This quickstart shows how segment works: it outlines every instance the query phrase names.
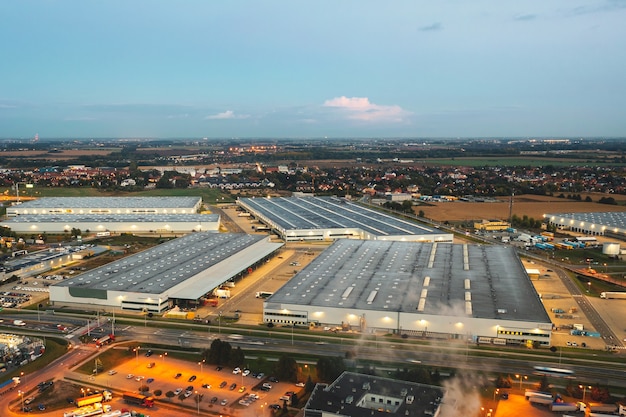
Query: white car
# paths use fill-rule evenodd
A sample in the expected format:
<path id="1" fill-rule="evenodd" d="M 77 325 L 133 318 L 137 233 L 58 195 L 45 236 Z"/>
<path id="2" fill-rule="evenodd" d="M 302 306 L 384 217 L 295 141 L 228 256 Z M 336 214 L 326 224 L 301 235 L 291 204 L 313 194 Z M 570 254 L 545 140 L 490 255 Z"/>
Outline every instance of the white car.
<path id="1" fill-rule="evenodd" d="M 226 399 L 224 399 L 219 403 L 223 406 L 225 406 L 228 402 L 228 400 Z"/>
<path id="2" fill-rule="evenodd" d="M 117 371 L 115 370 L 110 370 L 109 372 L 108 370 L 108 375 L 113 375 L 117 374 Z"/>
<path id="3" fill-rule="evenodd" d="M 135 376 L 133 374 L 129 374 L 126 376 L 127 379 L 131 379 Z"/>
<path id="4" fill-rule="evenodd" d="M 234 374 L 238 374 L 241 373 L 241 369 L 239 367 L 235 367 L 237 368 L 233 369 L 232 373 Z"/>
<path id="5" fill-rule="evenodd" d="M 146 377 L 142 376 L 136 376 L 135 379 L 136 381 L 140 381 L 144 379 Z"/>
<path id="6" fill-rule="evenodd" d="M 175 395 L 179 395 L 183 390 L 182 388 L 177 388 L 174 392 Z"/>
<path id="7" fill-rule="evenodd" d="M 304 387 L 305 385 L 305 383 L 301 382 L 299 382 L 295 384 L 295 386 L 300 387 Z"/>
<path id="8" fill-rule="evenodd" d="M 246 369 L 245 369 L 242 374 L 244 377 L 249 375 L 250 374 L 250 370 Z"/>

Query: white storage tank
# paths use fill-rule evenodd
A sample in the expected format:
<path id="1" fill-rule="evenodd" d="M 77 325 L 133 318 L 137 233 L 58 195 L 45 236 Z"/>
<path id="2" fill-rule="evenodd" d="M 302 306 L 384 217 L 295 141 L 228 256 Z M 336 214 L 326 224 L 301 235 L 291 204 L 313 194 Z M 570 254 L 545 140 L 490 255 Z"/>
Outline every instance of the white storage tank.
<path id="1" fill-rule="evenodd" d="M 612 256 L 616 256 L 620 255 L 620 243 L 612 242 L 605 242 L 607 243 L 603 243 L 602 253 L 606 255 Z"/>

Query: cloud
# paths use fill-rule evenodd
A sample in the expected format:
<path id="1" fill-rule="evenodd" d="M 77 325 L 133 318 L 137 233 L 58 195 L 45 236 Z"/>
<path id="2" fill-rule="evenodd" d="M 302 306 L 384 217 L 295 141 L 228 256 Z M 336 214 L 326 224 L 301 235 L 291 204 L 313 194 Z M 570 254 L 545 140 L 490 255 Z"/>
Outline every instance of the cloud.
<path id="1" fill-rule="evenodd" d="M 323 106 L 336 109 L 348 119 L 355 120 L 377 122 L 403 122 L 410 113 L 399 106 L 395 105 L 388 106 L 371 103 L 367 97 L 352 97 L 350 98 L 343 96 L 324 101 Z"/>
<path id="2" fill-rule="evenodd" d="M 516 21 L 528 21 L 535 20 L 538 16 L 535 14 L 526 14 L 524 15 L 520 15 L 514 16 L 513 20 Z"/>
<path id="3" fill-rule="evenodd" d="M 215 120 L 236 119 L 244 119 L 249 117 L 249 115 L 239 115 L 235 114 L 233 110 L 228 110 L 214 115 L 209 115 L 204 118 L 207 120 Z"/>
<path id="4" fill-rule="evenodd" d="M 443 30 L 443 26 L 441 22 L 436 22 L 430 25 L 424 26 L 418 28 L 419 31 L 436 31 Z"/>

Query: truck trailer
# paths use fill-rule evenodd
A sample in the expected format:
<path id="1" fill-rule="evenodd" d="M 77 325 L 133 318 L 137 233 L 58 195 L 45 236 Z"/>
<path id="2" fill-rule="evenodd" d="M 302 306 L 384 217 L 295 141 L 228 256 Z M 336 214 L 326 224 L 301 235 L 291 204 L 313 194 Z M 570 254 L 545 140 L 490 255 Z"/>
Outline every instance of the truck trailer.
<path id="1" fill-rule="evenodd" d="M 547 398 L 539 396 L 530 396 L 528 401 L 532 404 L 540 404 L 544 405 L 549 406 L 553 404 L 554 400 L 553 398 Z"/>
<path id="2" fill-rule="evenodd" d="M 594 413 L 603 412 L 614 413 L 618 412 L 620 406 L 617 404 L 595 403 L 589 403 L 589 406 L 590 412 L 596 412 Z"/>
<path id="3" fill-rule="evenodd" d="M 101 393 L 95 394 L 88 396 L 78 398 L 74 401 L 77 407 L 82 407 L 93 404 L 112 400 L 112 395 L 110 391 L 105 390 Z"/>
<path id="4" fill-rule="evenodd" d="M 148 408 L 152 408 L 154 405 L 154 398 L 150 396 L 146 396 L 142 394 L 139 394 L 131 392 L 126 392 L 123 394 L 123 398 L 126 403 L 142 406 Z"/>
<path id="5" fill-rule="evenodd" d="M 606 417 L 610 416 L 614 417 L 618 415 L 619 416 L 626 416 L 626 406 L 622 405 L 616 405 L 614 411 L 610 413 L 612 414 L 594 412 L 594 408 L 591 408 L 590 412 L 589 417 Z"/>
<path id="6" fill-rule="evenodd" d="M 550 410 L 553 412 L 579 411 L 584 412 L 587 408 L 584 402 L 571 403 L 559 402 L 555 402 L 550 405 Z"/>
<path id="7" fill-rule="evenodd" d="M 603 299 L 626 299 L 626 292 L 601 292 L 600 294 L 600 298 Z"/>

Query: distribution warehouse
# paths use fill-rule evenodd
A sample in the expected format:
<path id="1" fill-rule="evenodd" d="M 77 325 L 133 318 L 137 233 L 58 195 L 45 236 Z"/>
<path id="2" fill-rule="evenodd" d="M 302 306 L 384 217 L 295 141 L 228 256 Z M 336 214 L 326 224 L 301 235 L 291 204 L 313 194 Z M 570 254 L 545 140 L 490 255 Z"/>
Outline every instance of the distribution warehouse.
<path id="1" fill-rule="evenodd" d="M 209 214 L 197 214 L 202 205 L 201 197 L 54 197 L 52 198 L 43 198 L 7 208 L 8 219 L 0 224 L 18 233 L 64 233 L 76 229 L 86 232 L 145 233 L 187 233 L 201 231 L 217 231 L 219 227 L 219 215 Z"/>
<path id="2" fill-rule="evenodd" d="M 550 319 L 521 262 L 512 247 L 477 245 L 355 240 L 339 239 L 264 302 L 264 321 L 269 323 L 334 326 L 366 332 L 382 331 L 417 336 L 469 339 L 488 343 L 549 345 L 552 327 Z"/>
<path id="3" fill-rule="evenodd" d="M 198 300 L 229 280 L 236 280 L 247 273 L 251 267 L 266 260 L 284 244 L 270 242 L 267 236 L 255 235 L 203 232 L 190 234 L 167 242 L 153 248 L 81 274 L 77 276 L 50 286 L 50 302 L 54 305 L 76 304 L 117 308 L 160 313 L 176 306 L 196 305 Z"/>
<path id="4" fill-rule="evenodd" d="M 544 214 L 544 219 L 548 220 L 550 224 L 554 225 L 558 228 L 593 235 L 612 235 L 624 239 L 626 236 L 626 212 L 587 212 L 585 213 L 562 213 Z"/>
<path id="5" fill-rule="evenodd" d="M 440 230 L 409 221 L 351 202 L 347 199 L 334 197 L 305 197 L 271 198 L 243 198 L 237 200 L 237 204 L 246 210 L 253 216 L 264 223 L 286 241 L 331 240 L 341 238 L 382 240 L 392 240 L 434 242 L 452 242 L 453 236 Z"/>

